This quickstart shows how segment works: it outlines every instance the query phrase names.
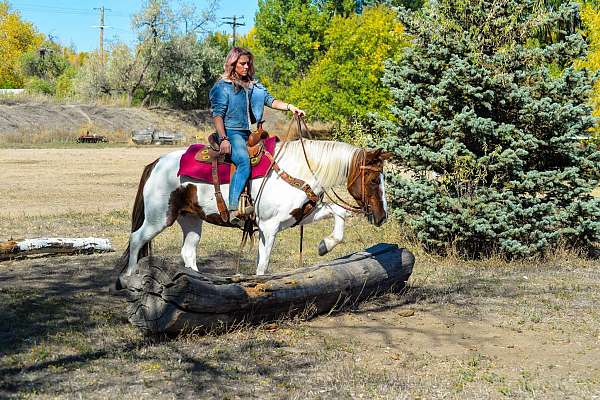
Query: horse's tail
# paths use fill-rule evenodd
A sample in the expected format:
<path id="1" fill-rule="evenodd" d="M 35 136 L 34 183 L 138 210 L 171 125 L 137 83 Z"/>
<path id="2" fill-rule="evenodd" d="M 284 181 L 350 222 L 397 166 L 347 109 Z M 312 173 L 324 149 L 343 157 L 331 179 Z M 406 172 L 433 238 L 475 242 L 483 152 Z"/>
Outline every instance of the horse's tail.
<path id="1" fill-rule="evenodd" d="M 131 233 L 135 232 L 143 225 L 145 217 L 144 197 L 143 194 L 144 188 L 147 181 L 159 159 L 157 159 L 150 164 L 146 165 L 142 173 L 134 203 L 132 214 Z M 117 277 L 114 289 L 119 290 L 124 288 L 121 284 L 120 276 L 128 266 L 130 257 L 130 245 L 128 241 L 127 248 L 119 259 L 115 268 L 117 273 Z M 140 249 L 138 256 L 138 260 L 143 257 L 149 254 L 151 247 L 151 240 Z"/>

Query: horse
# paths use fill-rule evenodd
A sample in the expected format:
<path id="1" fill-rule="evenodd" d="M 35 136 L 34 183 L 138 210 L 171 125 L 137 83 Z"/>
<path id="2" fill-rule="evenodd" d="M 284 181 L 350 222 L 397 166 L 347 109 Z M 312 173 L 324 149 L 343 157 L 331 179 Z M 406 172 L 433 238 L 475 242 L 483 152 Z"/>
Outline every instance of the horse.
<path id="1" fill-rule="evenodd" d="M 274 152 L 274 160 L 280 171 L 272 168 L 265 177 L 252 180 L 250 193 L 255 205 L 256 223 L 259 235 L 258 255 L 255 275 L 265 275 L 268 271 L 270 255 L 277 233 L 292 226 L 309 224 L 328 217 L 334 217 L 334 227 L 332 233 L 320 242 L 318 248 L 320 256 L 326 254 L 343 240 L 345 219 L 352 211 L 361 210 L 371 223 L 379 227 L 387 218 L 383 164 L 392 155 L 379 149 L 359 148 L 342 142 L 305 140 L 278 142 Z M 128 245 L 117 267 L 128 276 L 135 272 L 138 260 L 149 254 L 151 240 L 176 221 L 182 229 L 184 239 L 180 254 L 186 267 L 198 272 L 196 262 L 196 251 L 201 235 L 203 222 L 232 226 L 222 221 L 217 205 L 214 185 L 183 176 L 178 176 L 179 162 L 185 150 L 178 150 L 162 156 L 144 168 L 137 191 L 132 214 L 132 227 Z M 326 190 L 342 184 L 346 185 L 348 191 L 360 207 L 355 209 L 335 202 L 325 202 L 322 197 Z M 295 178 L 305 181 L 319 198 L 318 202 L 306 212 L 309 195 L 297 185 L 291 185 L 282 177 L 285 173 Z M 229 185 L 223 184 L 221 188 L 224 199 L 228 198 Z"/>

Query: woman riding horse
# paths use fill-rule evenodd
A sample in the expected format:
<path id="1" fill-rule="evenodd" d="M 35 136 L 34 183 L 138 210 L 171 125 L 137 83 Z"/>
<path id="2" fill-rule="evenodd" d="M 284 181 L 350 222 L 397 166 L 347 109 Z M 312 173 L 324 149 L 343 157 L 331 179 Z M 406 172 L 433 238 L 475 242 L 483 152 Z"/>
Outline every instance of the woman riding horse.
<path id="1" fill-rule="evenodd" d="M 366 216 L 369 222 L 379 227 L 387 218 L 387 207 L 385 196 L 383 164 L 391 155 L 379 149 L 358 148 L 342 142 L 302 140 L 290 142 L 277 143 L 272 162 L 279 167 L 271 170 L 266 176 L 257 178 L 249 194 L 255 201 L 255 212 L 259 236 L 256 275 L 268 273 L 269 261 L 277 232 L 295 226 L 308 224 L 330 217 L 334 219 L 333 231 L 318 244 L 319 255 L 325 255 L 343 240 L 346 217 L 353 211 Z M 121 273 L 116 288 L 120 287 L 137 269 L 138 260 L 149 254 L 151 241 L 162 231 L 176 222 L 181 226 L 183 237 L 181 256 L 187 268 L 198 271 L 196 250 L 201 237 L 203 222 L 223 225 L 214 184 L 191 177 L 179 174 L 182 157 L 189 150 L 176 150 L 161 157 L 145 167 L 140 180 L 132 214 L 132 227 L 128 247 L 117 264 Z M 250 172 L 246 144 L 252 123 L 262 123 L 264 105 L 281 110 L 289 110 L 300 116 L 305 115 L 302 110 L 273 98 L 264 87 L 253 80 L 252 54 L 240 48 L 234 48 L 228 55 L 223 79 L 216 83 L 210 94 L 215 125 L 222 140 L 220 149 L 224 154 L 233 151 L 232 158 L 238 169 L 231 183 L 221 185 L 224 194 L 229 196 L 229 206 L 235 219 L 241 217 L 237 211 L 239 197 Z M 323 201 L 325 192 L 343 184 L 358 206 L 350 207 Z"/>
<path id="2" fill-rule="evenodd" d="M 230 184 L 229 199 L 230 222 L 234 225 L 239 225 L 243 218 L 254 211 L 252 207 L 248 207 L 244 210 L 238 210 L 239 197 L 242 192 L 250 175 L 250 164 L 247 146 L 251 125 L 255 123 L 260 128 L 263 122 L 263 114 L 264 106 L 279 110 L 290 111 L 299 116 L 303 116 L 305 112 L 291 104 L 275 99 L 266 88 L 254 79 L 253 55 L 246 49 L 235 47 L 227 55 L 224 65 L 224 72 L 221 78 L 212 88 L 209 95 L 212 108 L 212 114 L 215 127 L 220 139 L 220 153 L 225 154 L 231 153 L 231 158 L 236 168 Z"/>

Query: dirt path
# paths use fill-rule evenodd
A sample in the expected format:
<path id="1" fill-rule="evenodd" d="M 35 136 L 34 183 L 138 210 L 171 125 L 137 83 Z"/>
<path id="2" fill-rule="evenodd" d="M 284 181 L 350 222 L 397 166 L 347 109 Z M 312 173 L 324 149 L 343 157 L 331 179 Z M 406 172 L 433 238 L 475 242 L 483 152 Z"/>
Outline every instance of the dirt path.
<path id="1" fill-rule="evenodd" d="M 124 320 L 124 301 L 106 294 L 116 254 L 15 261 L 0 265 L 0 310 L 4 323 L 0 331 L 0 397 L 36 395 L 42 398 L 108 398 L 167 398 L 192 396 L 206 398 L 350 398 L 592 398 L 599 394 L 600 382 L 598 311 L 600 287 L 598 271 L 582 266 L 555 267 L 550 271 L 529 267 L 517 268 L 510 273 L 493 268 L 465 267 L 426 268 L 431 281 L 420 281 L 419 273 L 406 294 L 391 294 L 345 311 L 307 321 L 282 321 L 273 325 L 205 336 L 189 336 L 157 343 L 148 342 Z M 230 258 L 213 254 L 207 271 L 226 273 L 233 268 Z"/>

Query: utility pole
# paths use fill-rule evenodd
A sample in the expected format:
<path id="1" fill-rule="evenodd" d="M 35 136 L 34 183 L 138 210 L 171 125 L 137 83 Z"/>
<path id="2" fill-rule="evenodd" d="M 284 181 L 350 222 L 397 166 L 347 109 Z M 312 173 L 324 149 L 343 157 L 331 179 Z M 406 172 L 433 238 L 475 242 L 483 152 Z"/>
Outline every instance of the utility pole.
<path id="1" fill-rule="evenodd" d="M 100 14 L 100 25 L 95 27 L 100 28 L 100 37 L 99 41 L 100 47 L 100 58 L 102 63 L 104 63 L 104 56 L 103 43 L 104 29 L 108 27 L 104 25 L 104 19 L 105 11 L 111 11 L 111 9 L 107 9 L 106 10 L 104 6 L 99 7 L 101 8 L 94 8 L 94 10 L 99 10 Z"/>
<path id="2" fill-rule="evenodd" d="M 221 20 L 225 20 L 224 24 L 228 24 L 232 26 L 233 32 L 233 47 L 235 47 L 236 43 L 236 27 L 239 26 L 245 26 L 245 23 L 236 22 L 240 19 L 244 19 L 244 15 L 239 17 L 235 15 L 232 17 L 225 17 Z"/>

